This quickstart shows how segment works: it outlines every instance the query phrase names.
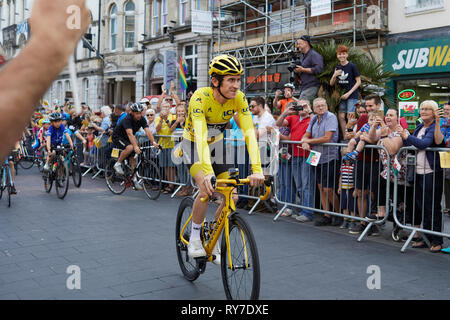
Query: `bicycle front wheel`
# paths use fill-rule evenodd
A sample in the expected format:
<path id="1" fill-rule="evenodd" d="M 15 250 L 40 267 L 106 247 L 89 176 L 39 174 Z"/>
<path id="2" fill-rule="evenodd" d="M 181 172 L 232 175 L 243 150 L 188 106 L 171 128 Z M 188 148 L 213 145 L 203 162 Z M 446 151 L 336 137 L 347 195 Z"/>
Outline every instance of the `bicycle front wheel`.
<path id="1" fill-rule="evenodd" d="M 192 212 L 193 204 L 194 202 L 192 198 L 186 198 L 182 200 L 178 212 L 176 222 L 175 238 L 176 242 L 176 249 L 178 261 L 182 272 L 186 279 L 190 281 L 194 281 L 198 278 L 200 274 L 197 268 L 195 259 L 188 256 L 187 246 L 181 239 L 181 233 L 183 230 L 183 238 L 189 242 L 191 229 L 191 225 L 190 220 Z"/>
<path id="2" fill-rule="evenodd" d="M 71 162 L 70 167 L 71 165 L 72 178 L 75 186 L 78 188 L 81 186 L 82 178 L 82 174 L 79 162 L 76 156 L 74 156 L 71 158 Z"/>
<path id="3" fill-rule="evenodd" d="M 63 199 L 66 195 L 68 190 L 69 180 L 69 172 L 68 167 L 64 160 L 65 159 L 62 159 L 58 160 L 58 165 L 56 171 L 55 187 L 58 198 Z"/>
<path id="4" fill-rule="evenodd" d="M 259 257 L 255 240 L 252 232 L 247 222 L 241 217 L 235 214 L 229 219 L 229 237 L 230 245 L 231 267 L 227 251 L 226 240 L 225 234 L 222 238 L 221 251 L 221 267 L 222 279 L 227 299 L 232 300 L 256 300 L 259 298 L 260 284 L 260 272 Z"/>
<path id="5" fill-rule="evenodd" d="M 125 177 L 115 172 L 114 167 L 116 160 L 111 158 L 106 167 L 105 173 L 105 177 L 106 183 L 110 191 L 114 194 L 119 195 L 123 193 L 126 190 Z"/>
<path id="6" fill-rule="evenodd" d="M 161 179 L 160 170 L 153 161 L 145 161 L 139 169 L 139 174 L 142 180 L 143 188 L 146 194 L 151 200 L 155 200 L 159 198 L 161 191 L 162 186 Z"/>

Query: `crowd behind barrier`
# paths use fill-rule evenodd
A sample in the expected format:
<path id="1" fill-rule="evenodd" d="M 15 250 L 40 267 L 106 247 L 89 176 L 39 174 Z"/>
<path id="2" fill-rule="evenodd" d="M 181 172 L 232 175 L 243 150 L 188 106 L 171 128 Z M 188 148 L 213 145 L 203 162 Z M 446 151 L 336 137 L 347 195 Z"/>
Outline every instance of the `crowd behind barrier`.
<path id="1" fill-rule="evenodd" d="M 307 99 L 286 103 L 285 111 L 271 114 L 262 97 L 251 98 L 249 105 L 258 139 L 262 168 L 265 175 L 275 176 L 272 198 L 263 202 L 259 199 L 258 188 L 240 187 L 238 191 L 239 199 L 236 207 L 249 209 L 249 215 L 256 211 L 268 211 L 275 214 L 274 222 L 281 217 L 291 217 L 300 222 L 313 222 L 317 226 L 338 226 L 358 236 L 359 242 L 367 235 L 376 235 L 389 218 L 393 222 L 392 239 L 406 241 L 403 251 L 413 241 L 413 247 L 423 247 L 440 248 L 448 235 L 445 231 L 446 208 L 450 206 L 450 179 L 446 179 L 443 168 L 450 166 L 439 160 L 444 152 L 444 160 L 450 149 L 442 148 L 450 141 L 447 123 L 450 118 L 450 109 L 444 117 L 435 101 L 423 101 L 420 107 L 421 123 L 409 134 L 396 109 L 389 108 L 384 116 L 380 114 L 381 100 L 377 95 L 368 95 L 363 106 L 359 105 L 348 121 L 341 135 L 337 116 L 328 110 L 327 101 L 322 98 L 315 99 L 311 107 Z M 158 166 L 165 194 L 184 196 L 195 194 L 195 185 L 180 150 L 187 108 L 181 104 L 172 111 L 169 103 L 163 102 L 159 115 L 151 108 L 145 111 L 147 122 L 155 139 L 162 149 L 158 154 L 146 154 Z M 88 115 L 78 121 L 83 135 L 74 134 L 78 159 L 84 169 L 84 175 L 93 172 L 93 179 L 102 175 L 110 161 L 113 145 L 111 137 L 112 129 L 126 113 L 124 108 L 116 107 L 113 112 L 105 105 L 96 121 Z M 212 159 L 225 150 L 224 160 L 238 168 L 240 178 L 246 178 L 250 173 L 250 161 L 243 135 L 239 136 L 240 126 L 232 119 L 229 130 L 225 131 L 224 139 L 214 145 L 222 150 L 210 150 Z M 149 136 L 138 131 L 136 137 L 141 146 L 150 146 Z M 401 230 L 412 231 L 408 237 Z M 77 125 L 76 117 L 72 117 L 72 124 Z M 414 150 L 404 146 L 414 146 Z M 153 148 L 143 152 L 153 152 Z"/>
<path id="2" fill-rule="evenodd" d="M 377 145 L 366 145 L 366 152 L 387 154 L 387 166 L 383 165 L 381 161 L 372 162 L 367 166 L 361 166 L 360 162 L 348 163 L 342 160 L 348 145 L 344 143 L 328 143 L 323 145 L 326 154 L 331 147 L 339 147 L 340 160 L 327 165 L 326 174 L 323 169 L 319 174 L 327 179 L 326 183 L 334 192 L 322 202 L 317 186 L 317 181 L 324 183 L 318 174 L 316 165 L 306 164 L 306 171 L 300 171 L 297 157 L 292 157 L 293 149 L 302 147 L 299 141 L 282 141 L 275 152 L 279 154 L 275 174 L 272 200 L 265 205 L 269 211 L 274 202 L 280 208 L 272 220 L 277 221 L 287 209 L 291 209 L 293 218 L 299 212 L 306 212 L 331 215 L 334 219 L 332 225 L 341 226 L 347 221 L 351 223 L 363 222 L 365 226 L 359 234 L 357 241 L 372 233 L 373 226 L 384 226 L 387 220 L 393 221 L 393 231 L 402 229 L 412 231 L 408 237 L 404 236 L 405 243 L 401 250 L 404 252 L 417 233 L 440 237 L 449 238 L 450 234 L 446 229 L 445 207 L 449 205 L 446 201 L 450 189 L 446 188 L 446 175 L 438 171 L 429 178 L 431 182 L 427 184 L 418 182 L 418 175 L 411 175 L 410 170 L 416 163 L 401 162 L 414 180 L 406 183 L 401 181 L 402 177 L 395 174 L 395 170 L 390 167 L 391 158 L 385 147 Z M 177 186 L 171 197 L 175 197 L 181 188 L 190 186 L 195 189 L 186 164 L 176 161 L 175 151 L 182 139 L 180 135 L 166 136 L 155 135 L 156 139 L 171 139 L 175 142 L 174 147 L 170 149 L 171 157 L 148 155 L 161 169 L 162 183 Z M 85 170 L 84 175 L 91 171 L 93 180 L 104 171 L 112 149 L 112 143 L 108 143 L 100 148 L 94 147 L 90 164 L 84 166 Z M 251 167 L 246 148 L 235 147 L 236 139 L 224 138 L 224 147 L 233 150 L 234 167 L 239 168 L 239 177 L 244 178 L 248 176 Z M 251 215 L 261 204 L 257 191 L 240 188 L 238 192 L 240 200 L 245 199 L 252 204 L 246 207 Z M 365 196 L 365 211 L 361 214 L 361 202 L 355 196 L 356 180 L 369 187 Z M 450 152 L 450 148 L 428 148 L 426 152 L 433 152 L 433 157 L 440 157 L 439 152 Z M 417 149 L 410 147 L 402 147 L 397 154 L 407 153 L 416 158 Z M 77 147 L 77 155 L 80 161 L 85 160 L 81 141 L 75 140 Z M 384 207 L 385 216 L 375 220 L 369 218 L 370 214 L 376 214 L 379 207 Z M 356 172 L 360 172 L 361 176 L 346 177 L 344 182 L 343 175 L 348 167 Z M 146 137 L 139 137 L 139 142 L 143 147 L 151 144 Z M 167 174 L 167 168 L 173 168 L 175 175 L 170 179 Z M 264 144 L 260 148 L 268 152 L 272 145 Z M 389 174 L 386 180 L 380 173 L 384 168 Z M 415 202 L 420 197 L 424 199 L 419 207 Z M 425 235 L 423 240 L 431 244 Z M 328 203 L 328 207 L 324 208 L 324 204 Z"/>

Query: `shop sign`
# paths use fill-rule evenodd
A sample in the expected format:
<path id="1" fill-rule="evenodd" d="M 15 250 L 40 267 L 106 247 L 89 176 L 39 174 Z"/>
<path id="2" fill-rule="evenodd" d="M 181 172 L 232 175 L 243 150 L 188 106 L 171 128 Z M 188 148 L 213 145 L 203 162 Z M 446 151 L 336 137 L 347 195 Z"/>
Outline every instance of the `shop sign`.
<path id="1" fill-rule="evenodd" d="M 400 101 L 399 104 L 400 116 L 418 116 L 419 114 L 419 102 L 417 101 Z"/>
<path id="2" fill-rule="evenodd" d="M 412 89 L 406 89 L 402 91 L 398 94 L 398 96 L 399 100 L 403 101 L 407 101 L 412 99 L 414 98 L 416 94 L 414 90 Z"/>
<path id="3" fill-rule="evenodd" d="M 403 43 L 395 45 L 387 46 L 383 48 L 383 56 L 386 70 L 393 71 L 401 75 L 406 74 L 450 72 L 450 38 L 442 38 L 425 41 L 418 41 Z"/>

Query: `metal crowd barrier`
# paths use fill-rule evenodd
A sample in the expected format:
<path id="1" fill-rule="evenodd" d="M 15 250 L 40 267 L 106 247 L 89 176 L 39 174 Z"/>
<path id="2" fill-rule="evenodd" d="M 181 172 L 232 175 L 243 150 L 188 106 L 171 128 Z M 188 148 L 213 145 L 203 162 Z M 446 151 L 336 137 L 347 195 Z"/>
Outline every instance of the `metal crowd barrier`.
<path id="1" fill-rule="evenodd" d="M 400 252 L 405 252 L 415 235 L 423 234 L 423 239 L 428 246 L 442 244 L 443 238 L 450 238 L 450 234 L 446 229 L 444 210 L 450 203 L 446 203 L 445 199 L 450 191 L 450 180 L 447 171 L 447 180 L 445 174 L 446 169 L 431 170 L 431 167 L 423 165 L 423 154 L 419 154 L 419 150 L 414 147 L 402 147 L 399 152 L 404 152 L 408 154 L 404 164 L 407 168 L 406 177 L 396 176 L 394 180 L 393 211 L 394 222 L 399 228 L 411 231 L 409 236 L 402 248 Z M 450 148 L 428 148 L 424 151 L 432 154 L 434 164 L 440 156 L 438 152 L 450 152 Z"/>
<path id="2" fill-rule="evenodd" d="M 388 214 L 390 205 L 389 201 L 390 185 L 386 185 L 386 198 L 384 202 L 380 189 L 381 175 L 382 165 L 381 161 L 368 162 L 353 161 L 354 171 L 354 188 L 347 190 L 341 189 L 341 197 L 337 193 L 342 162 L 343 150 L 347 148 L 347 144 L 337 143 L 329 143 L 323 144 L 324 151 L 321 156 L 327 159 L 334 158 L 335 161 L 331 160 L 317 166 L 306 163 L 307 157 L 294 157 L 294 148 L 301 148 L 299 141 L 281 141 L 279 150 L 286 150 L 291 156 L 289 160 L 280 159 L 280 166 L 278 176 L 275 180 L 275 199 L 282 207 L 273 220 L 277 220 L 287 208 L 303 210 L 299 213 L 312 217 L 314 212 L 325 214 L 358 222 L 365 222 L 366 226 L 357 240 L 361 242 L 373 225 L 379 225 L 384 223 L 388 217 L 387 213 L 383 219 L 375 221 L 366 219 L 368 214 L 377 214 L 377 206 L 385 206 Z M 366 145 L 365 150 L 361 153 L 371 157 L 377 156 L 380 150 L 384 150 L 387 156 L 387 172 L 390 173 L 390 156 L 385 148 L 377 145 Z M 362 197 L 351 197 L 356 188 L 358 182 L 363 193 Z M 342 193 L 347 192 L 346 205 L 341 207 Z M 321 196 L 318 186 L 319 180 L 323 188 Z M 364 212 L 359 215 L 359 206 Z M 336 157 L 336 147 L 338 151 L 337 159 Z M 344 213 L 344 209 L 349 213 Z"/>
<path id="3" fill-rule="evenodd" d="M 156 159 L 153 159 L 157 165 L 161 170 L 162 183 L 176 186 L 170 198 L 174 198 L 179 191 L 184 187 L 189 186 L 191 182 L 189 178 L 190 175 L 188 171 L 187 167 L 184 163 L 180 164 L 177 164 L 172 161 L 172 155 L 174 150 L 182 139 L 181 135 L 178 134 L 174 135 L 154 135 L 155 139 L 163 148 Z M 138 142 L 143 146 L 150 146 L 150 142 L 146 136 L 138 136 Z M 164 141 L 163 139 L 169 139 Z"/>

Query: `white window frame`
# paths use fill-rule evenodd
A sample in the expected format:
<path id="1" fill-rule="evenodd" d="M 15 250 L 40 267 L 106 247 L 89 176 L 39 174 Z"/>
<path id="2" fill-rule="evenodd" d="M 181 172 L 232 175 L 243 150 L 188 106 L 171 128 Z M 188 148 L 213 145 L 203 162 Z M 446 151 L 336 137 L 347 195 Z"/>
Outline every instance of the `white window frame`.
<path id="1" fill-rule="evenodd" d="M 59 105 L 63 100 L 63 85 L 62 81 L 58 81 L 57 84 L 56 94 Z"/>
<path id="2" fill-rule="evenodd" d="M 445 0 L 404 0 L 404 6 L 405 14 L 406 16 L 436 11 L 445 10 Z M 419 2 L 423 2 L 424 6 L 420 6 Z"/>
<path id="3" fill-rule="evenodd" d="M 153 2 L 153 6 L 152 21 L 153 22 L 152 27 L 152 35 L 153 37 L 157 35 L 159 32 L 159 8 L 160 10 L 159 2 L 158 0 L 154 0 Z"/>
<path id="4" fill-rule="evenodd" d="M 179 8 L 180 16 L 180 25 L 184 25 L 186 24 L 186 20 L 188 7 L 188 0 L 180 0 L 179 4 L 180 4 Z M 183 13 L 183 9 L 184 7 L 184 11 Z"/>
<path id="5" fill-rule="evenodd" d="M 115 4 L 114 3 L 109 12 L 110 22 L 110 26 L 109 30 L 110 36 L 110 51 L 115 51 L 117 50 L 118 30 L 118 22 L 117 9 L 117 5 Z M 113 49 L 113 36 L 114 38 L 115 42 L 115 46 Z M 115 32 L 117 33 L 113 33 L 113 24 L 115 27 Z M 115 7 L 115 11 L 113 14 L 112 12 Z"/>
<path id="6" fill-rule="evenodd" d="M 200 10 L 200 6 L 201 6 L 200 0 L 191 0 L 191 10 Z"/>
<path id="7" fill-rule="evenodd" d="M 64 87 L 63 96 L 60 102 L 62 105 L 62 102 L 65 97 L 66 92 L 71 91 L 71 84 L 69 80 L 65 80 L 64 85 Z M 72 95 L 74 94 L 73 92 Z"/>
<path id="8" fill-rule="evenodd" d="M 135 6 L 134 2 L 130 0 L 125 3 L 124 9 L 125 14 L 124 15 L 124 31 L 123 29 L 124 35 L 124 46 L 125 50 L 133 50 L 135 46 L 136 40 L 134 35 L 135 35 L 136 28 L 135 9 L 131 11 L 126 11 L 126 6 L 130 3 L 131 3 Z M 134 23 L 133 27 L 133 31 L 126 31 L 126 28 L 127 18 L 129 18 L 132 17 Z M 127 34 L 132 34 L 133 40 L 133 44 L 131 47 L 127 47 Z"/>
<path id="9" fill-rule="evenodd" d="M 90 79 L 86 78 L 84 79 L 83 80 L 83 90 L 84 98 L 83 102 L 84 102 L 88 105 L 90 105 L 89 98 L 89 80 Z"/>
<path id="10" fill-rule="evenodd" d="M 198 62 L 198 45 L 196 44 L 191 44 L 189 45 L 185 45 L 183 48 L 183 57 L 186 62 L 186 64 L 188 60 L 192 60 L 192 78 L 193 80 L 197 80 L 198 76 L 198 70 L 197 66 Z M 186 48 L 190 46 L 192 46 L 192 54 L 190 55 L 186 55 Z"/>
<path id="11" fill-rule="evenodd" d="M 168 0 L 161 0 L 161 26 L 162 30 L 163 28 L 168 26 Z"/>

